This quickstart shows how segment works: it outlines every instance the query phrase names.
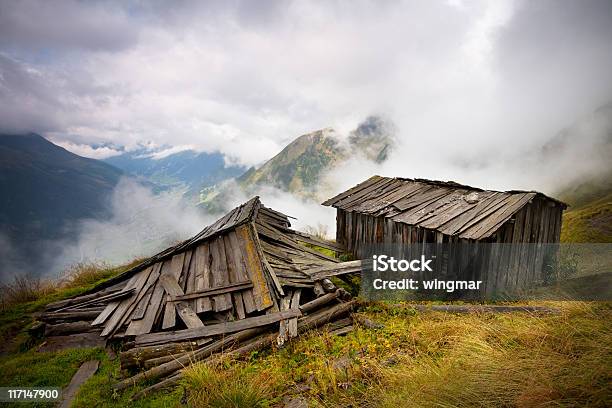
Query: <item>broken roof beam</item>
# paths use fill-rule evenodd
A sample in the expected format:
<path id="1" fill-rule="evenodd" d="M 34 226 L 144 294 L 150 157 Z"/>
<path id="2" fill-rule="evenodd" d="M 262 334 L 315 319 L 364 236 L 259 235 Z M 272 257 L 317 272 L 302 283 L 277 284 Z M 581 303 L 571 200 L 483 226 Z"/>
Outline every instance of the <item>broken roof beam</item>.
<path id="1" fill-rule="evenodd" d="M 292 231 L 295 235 L 296 240 L 300 242 L 316 246 L 336 252 L 345 252 L 345 248 L 342 246 L 334 242 L 328 241 L 324 239 L 308 234 L 301 232 L 296 231 Z"/>
<path id="2" fill-rule="evenodd" d="M 320 267 L 302 270 L 307 274 L 314 280 L 319 280 L 327 278 L 334 276 L 343 275 L 353 273 L 361 273 L 363 269 L 363 263 L 360 259 L 355 261 L 342 262 Z"/>

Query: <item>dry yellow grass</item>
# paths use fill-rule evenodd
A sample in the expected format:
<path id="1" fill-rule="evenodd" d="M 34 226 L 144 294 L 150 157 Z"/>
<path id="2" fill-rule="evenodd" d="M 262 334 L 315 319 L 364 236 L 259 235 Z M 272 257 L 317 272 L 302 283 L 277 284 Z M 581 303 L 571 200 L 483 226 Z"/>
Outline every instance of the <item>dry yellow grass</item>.
<path id="1" fill-rule="evenodd" d="M 422 314 L 408 308 L 398 308 L 380 304 L 370 306 L 362 313 L 386 325 L 381 331 L 359 328 L 346 337 L 335 337 L 325 333 L 312 333 L 276 352 L 251 356 L 250 360 L 228 363 L 223 370 L 223 382 L 249 388 L 263 380 L 273 392 L 266 392 L 255 406 L 273 406 L 298 390 L 311 406 L 332 407 L 491 407 L 610 406 L 612 399 L 610 384 L 612 379 L 612 332 L 609 325 L 612 309 L 608 303 L 552 302 L 546 305 L 561 308 L 560 315 L 538 316 L 526 313 L 457 315 L 430 312 Z M 206 385 L 192 374 L 201 364 L 186 370 L 192 402 L 198 406 L 206 406 L 200 396 L 212 399 L 217 388 Z M 247 405 L 227 405 L 241 408 Z"/>
<path id="2" fill-rule="evenodd" d="M 25 275 L 27 276 L 17 276 L 9 283 L 0 285 L 0 310 L 4 310 L 11 306 L 36 300 L 57 290 L 57 284 L 51 281 L 42 279 L 39 277 L 34 277 Z"/>

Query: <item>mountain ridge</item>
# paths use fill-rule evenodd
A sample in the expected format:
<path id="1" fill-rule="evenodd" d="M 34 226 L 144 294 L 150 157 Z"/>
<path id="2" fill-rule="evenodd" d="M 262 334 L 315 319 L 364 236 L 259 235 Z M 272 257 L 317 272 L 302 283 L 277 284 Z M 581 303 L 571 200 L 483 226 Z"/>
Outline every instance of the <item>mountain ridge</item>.
<path id="1" fill-rule="evenodd" d="M 10 269 L 34 270 L 46 267 L 40 263 L 46 248 L 41 247 L 43 241 L 57 241 L 74 236 L 75 232 L 72 227 L 77 220 L 85 218 L 103 218 L 109 215 L 109 202 L 113 190 L 123 175 L 122 171 L 97 160 L 82 157 L 54 144 L 38 134 L 0 134 L 0 189 L 3 193 L 0 202 L 0 231 L 9 242 L 14 253 L 10 254 L 12 258 L 24 258 L 28 260 L 7 266 L 0 259 L 0 274 L 11 273 Z"/>

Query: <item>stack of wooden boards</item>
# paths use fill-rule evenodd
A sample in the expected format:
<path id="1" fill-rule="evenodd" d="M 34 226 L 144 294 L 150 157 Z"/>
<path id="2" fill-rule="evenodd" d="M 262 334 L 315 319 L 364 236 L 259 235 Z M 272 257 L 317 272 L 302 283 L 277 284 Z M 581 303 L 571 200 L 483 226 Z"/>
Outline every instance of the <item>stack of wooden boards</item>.
<path id="1" fill-rule="evenodd" d="M 73 336 L 92 331 L 102 339 L 120 341 L 128 356 L 137 356 L 141 364 L 127 363 L 133 359 L 121 357 L 125 368 L 141 367 L 147 370 L 118 384 L 118 390 L 144 378 L 165 378 L 168 383 L 174 381 L 178 370 L 192 362 L 208 358 L 231 347 L 239 354 L 275 343 L 280 346 L 303 331 L 341 319 L 333 328 L 346 330 L 352 323 L 341 317 L 348 313 L 353 304 L 342 290 L 338 290 L 327 277 L 361 272 L 360 261 L 344 262 L 313 249 L 312 245 L 328 249 L 331 255 L 343 249 L 330 242 L 292 230 L 288 216 L 266 207 L 255 197 L 227 214 L 195 236 L 146 260 L 137 266 L 116 277 L 105 282 L 84 295 L 50 304 L 40 318 L 46 325 L 47 336 Z"/>

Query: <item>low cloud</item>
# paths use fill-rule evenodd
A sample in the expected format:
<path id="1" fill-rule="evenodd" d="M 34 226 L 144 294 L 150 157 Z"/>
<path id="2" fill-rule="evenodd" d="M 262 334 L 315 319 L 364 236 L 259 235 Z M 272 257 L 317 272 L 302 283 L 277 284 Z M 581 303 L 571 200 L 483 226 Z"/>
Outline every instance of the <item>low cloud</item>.
<path id="1" fill-rule="evenodd" d="M 68 141 L 55 140 L 50 137 L 50 141 L 59 146 L 64 148 L 69 151 L 83 157 L 86 157 L 101 160 L 111 157 L 119 155 L 123 153 L 123 151 L 115 149 L 111 147 L 105 146 L 93 146 L 86 144 L 81 144 L 75 143 Z"/>
<path id="2" fill-rule="evenodd" d="M 102 262 L 117 264 L 128 262 L 136 258 L 149 256 L 196 234 L 213 221 L 215 217 L 208 216 L 183 200 L 180 193 L 172 192 L 155 195 L 151 190 L 128 178 L 122 178 L 114 190 L 111 204 L 112 216 L 105 220 L 81 220 L 76 227 L 78 234 L 76 240 L 65 242 L 58 247 L 59 251 L 56 256 L 48 273 L 54 276 L 69 265 L 80 262 Z"/>

